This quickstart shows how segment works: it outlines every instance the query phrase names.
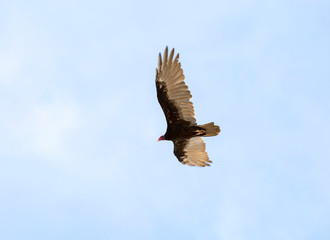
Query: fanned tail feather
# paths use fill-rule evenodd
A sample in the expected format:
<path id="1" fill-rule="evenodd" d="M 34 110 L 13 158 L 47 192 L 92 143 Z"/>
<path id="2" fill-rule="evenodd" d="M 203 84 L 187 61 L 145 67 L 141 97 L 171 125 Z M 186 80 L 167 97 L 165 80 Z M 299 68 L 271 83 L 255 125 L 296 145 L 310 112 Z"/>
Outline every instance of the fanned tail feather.
<path id="1" fill-rule="evenodd" d="M 211 122 L 203 125 L 199 125 L 199 127 L 200 127 L 206 130 L 205 136 L 204 134 L 203 137 L 214 136 L 218 135 L 220 131 L 220 127 L 216 125 L 214 125 L 214 122 Z"/>

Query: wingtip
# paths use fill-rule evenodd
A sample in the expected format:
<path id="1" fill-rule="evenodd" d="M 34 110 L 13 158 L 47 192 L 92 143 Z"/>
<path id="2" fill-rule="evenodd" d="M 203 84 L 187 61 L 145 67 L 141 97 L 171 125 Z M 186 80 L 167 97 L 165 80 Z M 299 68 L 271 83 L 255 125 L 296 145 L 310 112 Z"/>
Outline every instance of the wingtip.
<path id="1" fill-rule="evenodd" d="M 166 46 L 164 53 L 163 59 L 163 63 L 166 64 L 167 63 L 168 53 L 168 46 Z"/>
<path id="2" fill-rule="evenodd" d="M 161 53 L 159 53 L 158 62 L 158 71 L 161 71 L 162 59 Z"/>
<path id="3" fill-rule="evenodd" d="M 174 52 L 175 51 L 174 48 L 173 48 L 170 53 L 168 60 L 169 64 L 171 64 L 173 60 Z"/>
<path id="4" fill-rule="evenodd" d="M 172 49 L 170 53 L 170 55 L 168 55 L 168 46 L 166 45 L 164 52 L 164 54 L 162 58 L 161 53 L 159 53 L 159 57 L 160 61 L 158 61 L 162 64 L 167 64 L 167 62 L 170 62 L 178 61 L 179 57 L 179 52 L 174 59 L 174 61 L 173 60 L 174 55 L 175 51 L 175 48 Z"/>
<path id="5" fill-rule="evenodd" d="M 177 53 L 176 58 L 175 56 L 174 62 L 178 62 L 179 60 L 179 53 Z"/>

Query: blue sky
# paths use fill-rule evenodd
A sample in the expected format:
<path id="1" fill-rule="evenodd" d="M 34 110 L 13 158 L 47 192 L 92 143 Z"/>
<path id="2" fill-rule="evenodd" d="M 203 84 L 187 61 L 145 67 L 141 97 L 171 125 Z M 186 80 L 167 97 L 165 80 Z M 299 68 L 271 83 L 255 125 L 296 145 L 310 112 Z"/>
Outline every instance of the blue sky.
<path id="1" fill-rule="evenodd" d="M 330 239 L 330 233 L 330 64 L 330 1 L 104 1 L 14 1 L 0 1 L 0 239 L 19 239 L 202 239 L 236 240 L 247 239 Z M 218 137 L 205 139 L 209 156 L 213 163 L 210 168 L 194 168 L 181 165 L 174 156 L 172 143 L 155 141 L 166 131 L 166 122 L 157 101 L 154 80 L 158 53 L 164 51 L 166 45 L 180 53 L 180 58 L 193 98 L 197 120 L 201 124 L 213 121 L 221 126 L 222 131 Z"/>

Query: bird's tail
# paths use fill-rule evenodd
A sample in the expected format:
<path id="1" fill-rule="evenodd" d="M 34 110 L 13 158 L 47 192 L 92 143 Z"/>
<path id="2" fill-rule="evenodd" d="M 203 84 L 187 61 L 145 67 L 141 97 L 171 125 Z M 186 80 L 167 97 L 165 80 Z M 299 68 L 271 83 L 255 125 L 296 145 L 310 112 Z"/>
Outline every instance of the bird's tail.
<path id="1" fill-rule="evenodd" d="M 214 136 L 218 135 L 220 131 L 220 127 L 216 125 L 214 125 L 214 122 L 212 122 L 202 125 L 197 126 L 200 127 L 204 129 L 205 129 L 206 132 L 204 136 L 203 134 L 203 137 Z"/>

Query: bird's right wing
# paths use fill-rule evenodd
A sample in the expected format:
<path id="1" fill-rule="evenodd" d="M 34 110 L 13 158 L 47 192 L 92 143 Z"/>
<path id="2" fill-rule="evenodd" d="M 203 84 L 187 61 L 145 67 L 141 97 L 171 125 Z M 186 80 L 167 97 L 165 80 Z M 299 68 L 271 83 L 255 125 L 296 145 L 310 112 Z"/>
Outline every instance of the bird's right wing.
<path id="1" fill-rule="evenodd" d="M 182 164 L 186 164 L 192 166 L 202 166 L 200 167 L 211 166 L 208 164 L 213 162 L 209 160 L 209 159 L 207 154 L 205 150 L 205 144 L 202 138 L 200 137 L 196 137 L 192 138 L 183 140 L 175 140 L 173 141 L 174 145 L 174 153 L 175 155 Z"/>
<path id="2" fill-rule="evenodd" d="M 163 61 L 160 53 L 159 56 L 158 69 L 156 69 L 156 79 L 157 97 L 160 104 L 163 110 L 168 124 L 196 125 L 196 121 L 194 113 L 194 108 L 192 103 L 190 100 L 192 96 L 187 86 L 184 81 L 185 77 L 179 61 L 179 53 L 173 61 L 174 52 L 173 48 L 168 58 L 168 47 L 166 47 L 163 58 Z"/>

